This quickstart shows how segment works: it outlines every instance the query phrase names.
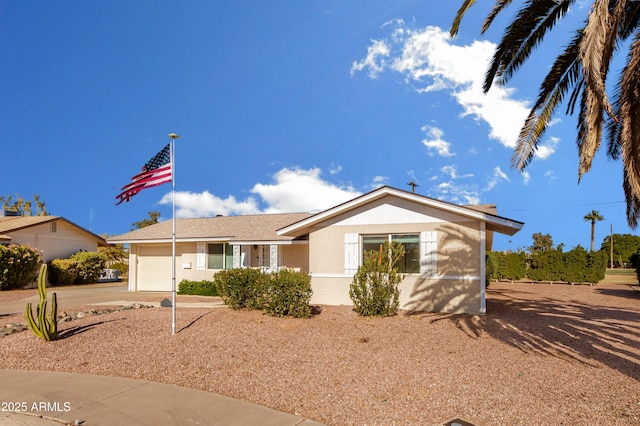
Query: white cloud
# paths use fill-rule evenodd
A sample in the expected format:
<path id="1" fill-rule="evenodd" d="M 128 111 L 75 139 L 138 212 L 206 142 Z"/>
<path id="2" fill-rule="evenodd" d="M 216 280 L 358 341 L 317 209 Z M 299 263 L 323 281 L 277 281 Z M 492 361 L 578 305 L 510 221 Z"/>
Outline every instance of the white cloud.
<path id="1" fill-rule="evenodd" d="M 351 187 L 338 186 L 322 179 L 320 169 L 314 168 L 308 170 L 296 168 L 283 168 L 272 176 L 274 181 L 268 184 L 258 183 L 249 191 L 259 197 L 260 203 L 254 196 L 250 196 L 243 200 L 238 200 L 233 196 L 229 196 L 223 199 L 206 191 L 201 193 L 185 192 L 176 192 L 176 217 L 210 217 L 218 214 L 227 215 L 238 215 L 266 213 L 306 212 L 316 210 L 325 210 L 362 194 Z M 172 204 L 170 192 L 161 199 L 160 204 L 167 205 Z M 260 209 L 261 204 L 266 206 Z"/>
<path id="2" fill-rule="evenodd" d="M 251 192 L 258 195 L 268 206 L 263 212 L 268 213 L 301 212 L 315 210 L 322 210 L 340 204 L 362 194 L 351 187 L 343 187 L 337 186 L 321 179 L 321 172 L 319 168 L 314 168 L 307 170 L 295 168 L 283 168 L 273 176 L 275 182 L 271 184 L 263 184 L 259 183 L 254 186 Z"/>
<path id="3" fill-rule="evenodd" d="M 424 29 L 414 30 L 407 27 L 401 22 L 395 22 L 396 27 L 389 40 L 374 40 L 369 47 L 366 58 L 352 66 L 351 73 L 367 69 L 370 78 L 377 78 L 384 70 L 402 74 L 406 83 L 414 85 L 421 84 L 416 90 L 421 93 L 443 90 L 448 90 L 462 108 L 461 117 L 471 116 L 477 121 L 486 123 L 489 127 L 489 137 L 509 148 L 514 148 L 520 129 L 529 111 L 526 101 L 516 99 L 512 88 L 495 85 L 486 95 L 482 89 L 485 71 L 493 55 L 495 44 L 487 41 L 477 41 L 465 46 L 454 45 L 447 31 L 438 27 L 428 26 Z"/>
<path id="4" fill-rule="evenodd" d="M 385 57 L 389 56 L 390 51 L 385 42 L 377 40 L 371 40 L 372 44 L 368 47 L 366 58 L 359 62 L 354 61 L 351 68 L 351 76 L 357 71 L 361 71 L 366 68 L 369 68 L 368 76 L 373 79 L 377 78 L 378 74 L 382 72 L 386 66 Z"/>
<path id="5" fill-rule="evenodd" d="M 446 175 L 453 179 L 465 178 L 469 178 L 475 176 L 471 173 L 470 173 L 463 175 L 458 175 L 457 172 L 457 167 L 454 165 L 449 165 L 441 167 L 441 172 Z"/>
<path id="6" fill-rule="evenodd" d="M 433 187 L 430 196 L 448 202 L 460 204 L 479 204 L 480 200 L 477 189 L 474 185 L 457 185 L 450 181 L 448 182 L 443 182 Z"/>
<path id="7" fill-rule="evenodd" d="M 544 144 L 538 145 L 537 149 L 534 156 L 542 160 L 549 158 L 555 151 L 556 148 L 559 143 L 560 139 L 556 137 L 550 137 L 548 141 Z"/>
<path id="8" fill-rule="evenodd" d="M 389 178 L 385 176 L 378 175 L 373 178 L 372 183 L 368 186 L 370 190 L 373 190 L 379 188 L 388 184 Z"/>
<path id="9" fill-rule="evenodd" d="M 524 185 L 528 185 L 531 179 L 530 174 L 528 171 L 522 171 L 521 173 L 523 180 Z"/>
<path id="10" fill-rule="evenodd" d="M 493 170 L 492 176 L 489 179 L 487 185 L 486 191 L 492 190 L 499 182 L 504 181 L 510 181 L 507 175 L 503 172 L 499 166 L 496 166 Z"/>
<path id="11" fill-rule="evenodd" d="M 437 153 L 439 155 L 443 157 L 450 157 L 456 155 L 450 151 L 451 144 L 442 139 L 444 133 L 440 128 L 425 125 L 420 129 L 426 133 L 427 137 L 422 140 L 423 145 L 427 148 L 427 153 L 429 156 L 433 156 Z"/>
<path id="12" fill-rule="evenodd" d="M 214 216 L 218 214 L 226 215 L 238 215 L 255 214 L 260 212 L 258 204 L 254 198 L 250 197 L 242 201 L 238 201 L 234 196 L 229 196 L 224 199 L 214 195 L 207 191 L 200 193 L 178 191 L 175 195 L 176 201 L 176 217 L 207 217 Z M 168 193 L 160 200 L 160 204 L 165 205 L 171 205 L 172 201 L 171 193 Z"/>

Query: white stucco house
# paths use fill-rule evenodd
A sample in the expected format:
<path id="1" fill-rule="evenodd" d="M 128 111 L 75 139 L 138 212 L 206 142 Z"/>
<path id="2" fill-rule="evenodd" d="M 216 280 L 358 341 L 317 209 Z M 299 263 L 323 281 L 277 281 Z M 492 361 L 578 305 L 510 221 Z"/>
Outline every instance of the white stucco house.
<path id="1" fill-rule="evenodd" d="M 398 267 L 405 277 L 400 286 L 400 308 L 406 310 L 481 314 L 486 311 L 485 252 L 491 249 L 494 233 L 513 235 L 522 228 L 523 223 L 497 215 L 495 205 L 464 206 L 448 203 L 421 195 L 385 186 L 316 214 L 296 213 L 218 217 L 176 220 L 176 280 L 212 280 L 214 273 L 222 269 L 252 267 L 270 270 L 286 267 L 310 273 L 313 293 L 312 303 L 329 305 L 352 304 L 348 294 L 350 285 L 366 251 L 375 250 L 385 241 L 400 241 L 406 252 Z M 167 221 L 107 239 L 109 243 L 127 243 L 130 248 L 129 291 L 170 291 L 172 287 L 172 221 Z"/>

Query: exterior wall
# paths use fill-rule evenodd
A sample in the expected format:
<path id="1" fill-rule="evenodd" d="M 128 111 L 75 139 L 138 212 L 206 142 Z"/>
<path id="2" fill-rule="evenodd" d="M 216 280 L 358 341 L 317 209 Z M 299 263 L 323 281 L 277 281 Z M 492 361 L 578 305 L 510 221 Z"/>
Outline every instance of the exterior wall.
<path id="1" fill-rule="evenodd" d="M 130 244 L 129 265 L 129 291 L 172 291 L 171 242 L 162 244 Z M 214 269 L 207 269 L 199 270 L 197 266 L 197 242 L 176 243 L 176 287 L 184 279 L 192 281 L 212 280 L 215 273 L 220 270 Z M 308 271 L 308 246 L 304 244 L 279 246 L 279 265 L 303 271 Z M 255 247 L 249 246 L 248 254 L 251 267 L 259 267 L 260 246 Z"/>
<path id="2" fill-rule="evenodd" d="M 400 309 L 413 312 L 439 312 L 473 314 L 482 314 L 480 298 L 481 285 L 479 280 L 469 279 L 425 279 L 416 274 L 406 276 L 399 286 L 400 294 Z M 311 304 L 330 305 L 353 305 L 349 295 L 349 288 L 353 278 L 341 278 L 317 277 L 313 276 L 312 281 L 313 294 Z"/>
<path id="3" fill-rule="evenodd" d="M 432 274 L 407 274 L 400 286 L 400 308 L 405 310 L 448 312 L 477 314 L 484 313 L 483 297 L 484 293 L 483 254 L 482 242 L 484 228 L 479 221 L 463 221 L 458 217 L 399 200 L 384 199 L 363 208 L 333 219 L 327 226 L 314 229 L 309 233 L 309 271 L 312 275 L 313 303 L 336 305 L 352 305 L 348 292 L 354 275 L 345 270 L 345 235 L 400 234 L 428 232 L 437 234 L 436 269 Z M 362 251 L 360 240 L 358 257 L 361 265 Z"/>
<path id="4" fill-rule="evenodd" d="M 49 261 L 58 258 L 67 258 L 81 250 L 93 252 L 97 251 L 97 241 L 89 235 L 81 231 L 64 221 L 55 221 L 34 226 L 21 230 L 11 232 L 12 239 L 11 243 L 20 244 L 28 244 L 33 247 L 43 251 L 43 261 Z M 51 223 L 55 223 L 55 232 L 52 232 Z"/>

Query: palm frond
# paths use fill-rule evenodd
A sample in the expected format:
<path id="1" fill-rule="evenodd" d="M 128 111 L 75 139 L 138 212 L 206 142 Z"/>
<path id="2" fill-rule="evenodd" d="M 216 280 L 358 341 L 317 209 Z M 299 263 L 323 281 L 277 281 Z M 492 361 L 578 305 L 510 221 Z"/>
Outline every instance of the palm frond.
<path id="1" fill-rule="evenodd" d="M 450 35 L 453 39 L 457 35 L 461 21 L 464 16 L 468 10 L 475 2 L 475 0 L 464 0 L 463 4 L 458 11 L 451 26 L 450 31 Z"/>
<path id="2" fill-rule="evenodd" d="M 587 103 L 589 109 L 587 114 L 603 108 L 611 118 L 617 120 L 605 90 L 605 80 L 608 72 L 608 68 L 617 40 L 617 33 L 618 23 L 622 17 L 623 6 L 627 1 L 617 2 L 612 12 L 609 11 L 609 0 L 596 0 L 587 20 L 580 46 L 580 52 L 586 84 L 589 88 L 589 99 Z M 592 117 L 592 122 L 596 119 Z"/>
<path id="3" fill-rule="evenodd" d="M 619 100 L 620 110 L 620 129 L 617 142 L 620 148 L 623 166 L 625 185 L 625 194 L 628 201 L 637 202 L 640 198 L 640 35 L 637 35 L 630 48 L 627 66 L 623 69 L 620 85 L 620 96 Z M 639 211 L 637 204 L 627 208 L 627 219 L 631 227 L 636 227 Z"/>
<path id="4" fill-rule="evenodd" d="M 572 42 L 556 60 L 551 69 L 541 84 L 537 100 L 520 132 L 517 144 L 515 148 L 511 163 L 512 167 L 522 171 L 530 163 L 537 148 L 538 142 L 546 131 L 549 122 L 556 109 L 561 103 L 567 91 L 580 80 L 580 64 L 578 55 L 581 32 L 579 32 Z"/>
<path id="5" fill-rule="evenodd" d="M 575 0 L 528 0 L 527 5 L 519 11 L 515 19 L 507 28 L 496 50 L 488 71 L 485 76 L 483 87 L 484 91 L 488 91 L 496 78 L 498 84 L 505 84 L 516 70 L 523 64 L 530 55 L 532 51 L 542 40 L 548 31 L 552 29 L 557 21 L 565 15 L 570 6 Z"/>
<path id="6" fill-rule="evenodd" d="M 496 4 L 492 10 L 486 18 L 481 28 L 481 33 L 485 33 L 490 27 L 497 15 L 507 7 L 513 0 L 497 0 Z"/>
<path id="7" fill-rule="evenodd" d="M 604 117 L 601 100 L 597 94 L 587 85 L 585 85 L 581 100 L 581 107 L 578 120 L 579 121 L 577 141 L 579 156 L 578 182 L 582 176 L 590 170 L 594 156 L 600 147 Z"/>

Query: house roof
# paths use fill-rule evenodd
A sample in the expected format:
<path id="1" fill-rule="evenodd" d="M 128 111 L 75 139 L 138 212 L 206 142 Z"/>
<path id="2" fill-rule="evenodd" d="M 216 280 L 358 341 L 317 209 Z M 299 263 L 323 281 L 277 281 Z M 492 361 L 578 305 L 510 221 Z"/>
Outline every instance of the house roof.
<path id="1" fill-rule="evenodd" d="M 202 218 L 188 218 L 176 219 L 176 241 L 184 242 L 191 241 L 226 241 L 249 244 L 258 243 L 284 243 L 291 242 L 295 237 L 278 235 L 275 230 L 310 216 L 310 213 L 287 213 L 283 214 L 266 214 L 235 216 L 222 216 Z M 109 238 L 109 243 L 147 243 L 168 242 L 172 241 L 172 221 L 165 221 L 123 234 Z"/>
<path id="2" fill-rule="evenodd" d="M 524 223 L 496 215 L 495 205 L 462 206 L 442 201 L 418 194 L 387 186 L 384 186 L 312 216 L 286 226 L 277 231 L 278 235 L 286 235 L 294 237 L 308 233 L 310 227 L 371 202 L 387 196 L 393 196 L 471 219 L 485 221 L 487 230 L 509 235 L 513 235 L 521 229 Z"/>
<path id="3" fill-rule="evenodd" d="M 64 222 L 79 230 L 84 233 L 88 234 L 97 240 L 99 246 L 106 246 L 107 242 L 101 237 L 70 221 L 60 216 L 2 216 L 0 219 L 0 240 L 3 236 L 11 239 L 10 233 L 26 229 L 43 224 L 51 222 Z"/>

